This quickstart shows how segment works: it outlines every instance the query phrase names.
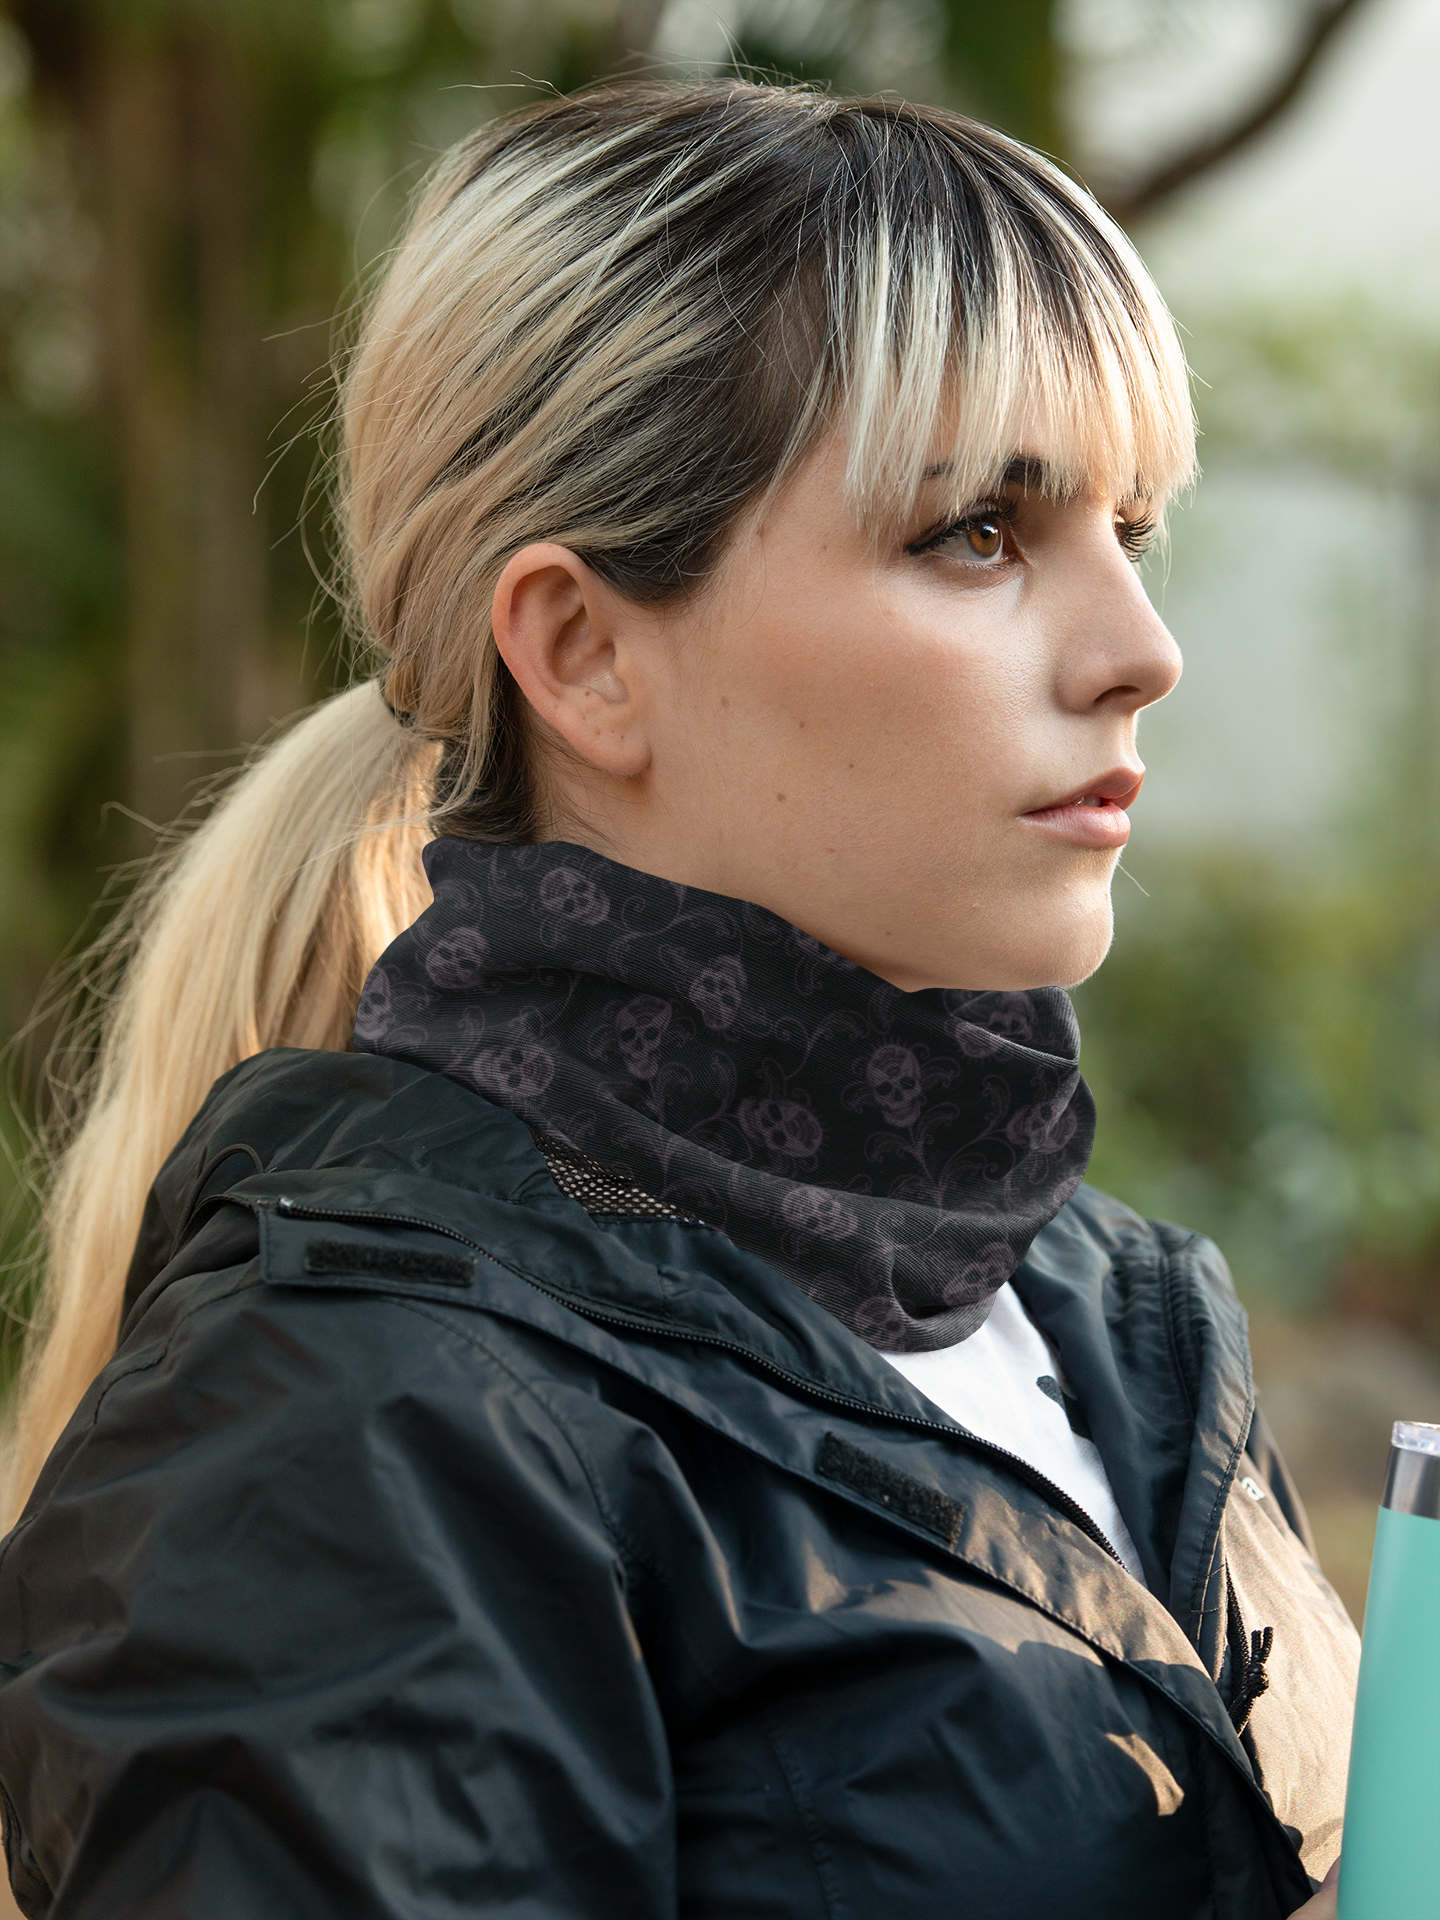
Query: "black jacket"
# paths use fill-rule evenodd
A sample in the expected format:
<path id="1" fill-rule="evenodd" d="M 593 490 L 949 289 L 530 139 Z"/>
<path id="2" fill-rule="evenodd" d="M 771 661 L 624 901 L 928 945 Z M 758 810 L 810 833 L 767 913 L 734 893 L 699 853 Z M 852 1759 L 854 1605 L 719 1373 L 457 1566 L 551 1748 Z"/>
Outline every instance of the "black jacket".
<path id="1" fill-rule="evenodd" d="M 1081 1512 L 1030 1468 L 951 1423 L 840 1323 L 711 1228 L 639 1215 L 594 1217 L 562 1192 L 522 1123 L 447 1080 L 382 1058 L 275 1051 L 222 1080 L 157 1183 L 140 1241 L 120 1347 L 71 1422 L 0 1562 L 0 1771 L 10 1872 L 24 1912 L 60 1920 L 507 1916 L 505 1920 L 1118 1920 L 1271 1920 L 1302 1903 L 1338 1848 L 1356 1635 L 1315 1565 L 1293 1492 L 1254 1412 L 1243 1315 L 1213 1248 L 1084 1190 L 1041 1235 L 1015 1280 L 1028 1311 L 1059 1349 L 1148 1575 L 1148 1592 L 1125 1573 Z M 1232 1728 L 1255 1630 L 1275 1637 L 1244 1736 Z"/>

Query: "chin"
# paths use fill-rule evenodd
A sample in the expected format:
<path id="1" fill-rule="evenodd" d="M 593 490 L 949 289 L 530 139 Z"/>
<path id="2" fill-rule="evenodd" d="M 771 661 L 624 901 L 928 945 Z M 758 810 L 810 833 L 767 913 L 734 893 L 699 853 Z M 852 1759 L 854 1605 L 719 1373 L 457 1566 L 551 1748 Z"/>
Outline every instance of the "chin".
<path id="1" fill-rule="evenodd" d="M 1107 891 L 1102 906 L 1059 927 L 1035 928 L 1031 938 L 1015 945 L 1004 955 L 996 955 L 990 968 L 991 978 L 971 984 L 995 991 L 1020 991 L 1049 986 L 1071 988 L 1080 985 L 1100 967 L 1108 952 L 1113 938 L 1113 915 Z"/>
<path id="2" fill-rule="evenodd" d="M 1108 890 L 1079 904 L 1069 896 L 1037 906 L 1033 894 L 1011 912 L 987 916 L 990 924 L 979 932 L 972 926 L 945 928 L 953 941 L 944 959 L 933 953 L 917 966 L 868 959 L 852 950 L 847 956 L 906 992 L 937 988 L 971 991 L 1012 992 L 1057 986 L 1068 988 L 1079 985 L 1098 969 L 1110 948 L 1113 932 L 1113 915 Z"/>
<path id="3" fill-rule="evenodd" d="M 1089 932 L 1089 937 L 1076 943 L 1073 951 L 1068 955 L 1054 977 L 1054 983 L 1067 988 L 1078 986 L 1096 972 L 1108 954 L 1113 938 L 1113 914 L 1107 894 L 1103 916 L 1098 916 L 1096 925 Z"/>

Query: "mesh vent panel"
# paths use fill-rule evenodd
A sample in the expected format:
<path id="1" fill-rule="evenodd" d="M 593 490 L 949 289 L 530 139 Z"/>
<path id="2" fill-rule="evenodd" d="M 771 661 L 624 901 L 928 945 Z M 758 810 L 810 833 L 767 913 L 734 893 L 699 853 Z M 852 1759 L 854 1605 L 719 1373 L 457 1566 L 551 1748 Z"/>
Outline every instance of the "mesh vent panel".
<path id="1" fill-rule="evenodd" d="M 621 1216 L 687 1220 L 695 1219 L 638 1187 L 628 1176 L 610 1168 L 554 1136 L 532 1130 L 532 1136 L 561 1192 L 579 1203 L 592 1217 Z"/>

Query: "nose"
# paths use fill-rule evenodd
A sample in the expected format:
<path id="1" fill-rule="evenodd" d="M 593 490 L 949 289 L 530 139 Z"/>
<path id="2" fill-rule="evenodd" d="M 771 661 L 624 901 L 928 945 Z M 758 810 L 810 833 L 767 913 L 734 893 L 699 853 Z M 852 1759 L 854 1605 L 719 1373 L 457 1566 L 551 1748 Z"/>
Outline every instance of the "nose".
<path id="1" fill-rule="evenodd" d="M 1063 703 L 1073 711 L 1133 714 L 1165 697 L 1179 681 L 1183 662 L 1178 646 L 1148 598 L 1136 568 L 1119 547 L 1107 525 L 1103 541 L 1096 541 L 1084 570 L 1086 577 L 1072 604 L 1072 624 L 1062 663 L 1060 692 Z"/>

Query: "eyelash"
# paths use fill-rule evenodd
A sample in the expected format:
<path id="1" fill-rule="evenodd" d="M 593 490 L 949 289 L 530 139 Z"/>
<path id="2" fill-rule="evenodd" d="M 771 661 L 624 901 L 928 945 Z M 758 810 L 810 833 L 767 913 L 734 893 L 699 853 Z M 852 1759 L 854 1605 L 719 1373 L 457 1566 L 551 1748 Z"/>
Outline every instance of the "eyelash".
<path id="1" fill-rule="evenodd" d="M 932 552 L 949 539 L 987 522 L 998 522 L 1010 527 L 1018 513 L 1019 501 L 1012 501 L 1007 503 L 984 504 L 970 509 L 962 516 L 908 547 L 907 553 L 917 556 Z M 976 561 L 967 564 L 983 566 L 983 562 Z"/>
<path id="2" fill-rule="evenodd" d="M 998 522 L 1012 526 L 1018 511 L 1019 501 L 1005 503 L 986 504 L 970 509 L 962 516 L 908 547 L 907 552 L 914 557 L 933 552 L 949 539 L 985 522 Z M 1158 523 L 1154 516 L 1146 515 L 1132 520 L 1116 519 L 1116 535 L 1121 548 L 1131 560 L 1137 563 L 1144 558 L 1154 540 Z M 979 566 L 986 564 L 978 561 L 967 563 Z"/>
<path id="3" fill-rule="evenodd" d="M 1154 516 L 1146 515 L 1133 520 L 1116 520 L 1117 537 L 1123 550 L 1131 560 L 1138 563 L 1146 554 L 1153 542 L 1157 531 L 1157 521 Z"/>

